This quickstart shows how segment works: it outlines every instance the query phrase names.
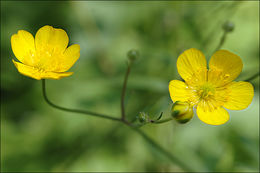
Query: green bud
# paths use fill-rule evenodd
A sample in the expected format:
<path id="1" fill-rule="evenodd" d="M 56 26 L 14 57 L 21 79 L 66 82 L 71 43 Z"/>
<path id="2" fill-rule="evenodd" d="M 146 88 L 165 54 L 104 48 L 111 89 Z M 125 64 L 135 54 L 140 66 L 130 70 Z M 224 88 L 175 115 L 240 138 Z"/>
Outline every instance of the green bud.
<path id="1" fill-rule="evenodd" d="M 193 111 L 193 107 L 187 102 L 183 102 L 177 101 L 173 104 L 172 108 L 172 112 L 171 114 L 174 119 L 178 122 L 183 124 L 186 123 L 191 120 L 194 114 Z"/>
<path id="2" fill-rule="evenodd" d="M 149 116 L 144 112 L 140 112 L 138 116 L 139 121 L 142 123 L 147 123 L 149 120 Z"/>
<path id="3" fill-rule="evenodd" d="M 139 56 L 139 51 L 133 49 L 129 51 L 128 50 L 127 56 L 130 61 L 135 61 Z"/>
<path id="4" fill-rule="evenodd" d="M 234 24 L 232 22 L 228 21 L 226 21 L 222 26 L 223 30 L 225 30 L 225 32 L 232 32 L 234 29 Z"/>

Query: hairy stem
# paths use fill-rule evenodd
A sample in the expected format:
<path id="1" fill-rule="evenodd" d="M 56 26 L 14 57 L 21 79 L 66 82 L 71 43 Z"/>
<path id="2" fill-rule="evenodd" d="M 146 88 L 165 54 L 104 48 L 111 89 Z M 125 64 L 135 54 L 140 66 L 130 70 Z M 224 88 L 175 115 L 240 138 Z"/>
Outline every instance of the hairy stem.
<path id="1" fill-rule="evenodd" d="M 92 116 L 108 119 L 116 121 L 121 121 L 121 119 L 113 117 L 106 115 L 101 114 L 89 111 L 83 110 L 73 109 L 67 108 L 60 106 L 57 105 L 51 102 L 48 98 L 46 94 L 46 88 L 45 79 L 42 79 L 42 88 L 43 96 L 46 102 L 51 106 L 57 109 L 62 110 L 68 112 L 70 112 L 82 114 L 86 114 Z"/>

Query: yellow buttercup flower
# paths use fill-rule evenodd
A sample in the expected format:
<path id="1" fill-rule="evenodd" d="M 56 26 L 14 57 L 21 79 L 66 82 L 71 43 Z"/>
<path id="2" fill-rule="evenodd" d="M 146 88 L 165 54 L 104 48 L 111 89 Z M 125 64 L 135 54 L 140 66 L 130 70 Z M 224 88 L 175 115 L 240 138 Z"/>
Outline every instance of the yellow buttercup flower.
<path id="1" fill-rule="evenodd" d="M 185 82 L 174 80 L 170 81 L 169 88 L 170 95 L 173 102 L 179 101 L 188 103 L 196 108 L 199 119 L 205 123 L 213 125 L 220 125 L 226 123 L 229 119 L 229 114 L 224 108 L 232 110 L 241 110 L 247 108 L 252 101 L 254 94 L 253 86 L 248 82 L 234 82 L 233 80 L 238 77 L 242 70 L 243 64 L 240 57 L 226 50 L 220 50 L 216 52 L 213 55 L 209 63 L 209 69 L 207 69 L 207 64 L 206 59 L 202 52 L 196 49 L 192 48 L 185 51 L 178 57 L 177 64 L 177 68 L 180 75 L 184 80 Z"/>
<path id="2" fill-rule="evenodd" d="M 12 35 L 11 40 L 11 44 L 13 52 L 16 57 L 20 62 L 13 61 L 16 67 L 21 74 L 25 75 L 38 80 L 43 79 L 58 79 L 69 76 L 73 74 L 73 72 L 67 72 L 78 59 L 80 56 L 80 47 L 77 43 L 68 47 L 69 38 L 64 30 L 54 28 L 51 26 L 46 25 L 38 30 L 34 38 L 32 34 L 24 30 L 19 30 L 17 34 Z"/>

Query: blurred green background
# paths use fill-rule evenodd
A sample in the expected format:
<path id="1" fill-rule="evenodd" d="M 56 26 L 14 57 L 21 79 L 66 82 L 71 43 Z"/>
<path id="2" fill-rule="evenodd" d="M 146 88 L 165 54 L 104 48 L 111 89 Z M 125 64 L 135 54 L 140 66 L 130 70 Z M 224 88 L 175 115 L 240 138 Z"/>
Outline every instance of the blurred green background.
<path id="1" fill-rule="evenodd" d="M 89 116 L 63 112 L 55 109 L 46 104 L 43 99 L 41 89 L 41 81 L 34 80 L 19 74 L 11 61 L 15 57 L 11 49 L 10 39 L 11 35 L 22 29 L 29 31 L 34 35 L 39 28 L 47 24 L 55 27 L 62 28 L 69 34 L 70 44 L 78 43 L 81 47 L 81 57 L 71 69 L 75 73 L 71 76 L 60 80 L 47 80 L 47 90 L 49 98 L 56 103 L 67 107 L 85 109 L 120 117 L 120 94 L 126 67 L 126 53 L 131 49 L 139 49 L 140 57 L 133 66 L 129 81 L 126 100 L 126 110 L 128 119 L 135 117 L 139 112 L 144 111 L 151 115 L 158 116 L 160 112 L 164 112 L 163 119 L 169 116 L 171 102 L 168 91 L 168 81 L 179 78 L 176 68 L 176 61 L 179 54 L 184 50 L 192 47 L 201 49 L 209 59 L 218 44 L 223 33 L 221 26 L 227 19 L 235 24 L 235 30 L 229 34 L 223 47 L 237 54 L 242 58 L 244 65 L 243 71 L 237 80 L 244 80 L 259 71 L 259 2 L 255 1 L 225 2 L 133 2 L 127 1 L 107 2 L 75 1 L 71 2 L 61 1 L 46 2 L 28 1 L 1 1 L 1 171 L 8 171 L 112 171 L 183 171 L 178 165 L 173 164 L 144 141 L 142 137 L 127 127 L 116 122 Z M 242 172 L 259 171 L 259 77 L 252 81 L 255 88 L 255 94 L 253 102 L 245 111 L 229 111 L 231 117 L 229 122 L 220 126 L 212 126 L 204 124 L 195 116 L 189 123 L 181 125 L 173 121 L 158 125 L 146 125 L 141 129 L 171 153 L 197 171 L 238 171 Z"/>

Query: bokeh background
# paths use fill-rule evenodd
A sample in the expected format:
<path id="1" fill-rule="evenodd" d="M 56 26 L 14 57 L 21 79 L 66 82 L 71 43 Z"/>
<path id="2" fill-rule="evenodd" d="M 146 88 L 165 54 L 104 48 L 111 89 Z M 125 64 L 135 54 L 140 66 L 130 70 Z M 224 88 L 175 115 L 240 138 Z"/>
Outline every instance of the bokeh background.
<path id="1" fill-rule="evenodd" d="M 127 127 L 116 122 L 89 116 L 64 112 L 56 110 L 45 103 L 42 96 L 41 81 L 34 80 L 19 74 L 11 61 L 15 57 L 11 49 L 10 39 L 11 35 L 22 29 L 29 31 L 34 35 L 39 28 L 47 24 L 66 30 L 70 38 L 70 44 L 78 43 L 81 47 L 81 57 L 71 69 L 75 75 L 59 80 L 47 80 L 47 90 L 49 98 L 56 103 L 67 107 L 84 109 L 112 115 L 116 117 L 120 117 L 120 94 L 126 67 L 126 53 L 131 49 L 139 49 L 140 57 L 134 64 L 129 80 L 126 101 L 127 118 L 131 119 L 143 111 L 152 116 L 157 116 L 163 111 L 163 118 L 169 117 L 170 108 L 172 104 L 168 91 L 168 81 L 179 78 L 176 68 L 176 61 L 178 56 L 183 50 L 193 47 L 202 50 L 209 59 L 223 35 L 222 24 L 228 20 L 234 23 L 236 29 L 228 35 L 223 47 L 237 54 L 242 58 L 244 65 L 243 71 L 237 80 L 244 80 L 259 71 L 259 2 L 255 1 L 225 2 L 180 2 L 176 1 L 168 2 L 133 2 L 127 1 L 107 2 L 75 1 L 71 2 L 63 1 L 44 2 L 30 1 L 1 1 L 1 171 L 45 171 L 150 171 L 183 171 L 178 165 L 172 163 L 144 141 L 142 137 Z M 197 171 L 238 171 L 242 172 L 259 171 L 259 78 L 255 78 L 252 82 L 255 88 L 255 94 L 253 102 L 245 111 L 229 111 L 231 116 L 230 121 L 222 126 L 212 126 L 204 124 L 196 116 L 186 124 L 182 125 L 173 121 L 158 125 L 150 124 L 140 128 L 148 135 L 171 153 Z"/>

